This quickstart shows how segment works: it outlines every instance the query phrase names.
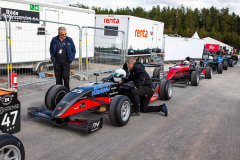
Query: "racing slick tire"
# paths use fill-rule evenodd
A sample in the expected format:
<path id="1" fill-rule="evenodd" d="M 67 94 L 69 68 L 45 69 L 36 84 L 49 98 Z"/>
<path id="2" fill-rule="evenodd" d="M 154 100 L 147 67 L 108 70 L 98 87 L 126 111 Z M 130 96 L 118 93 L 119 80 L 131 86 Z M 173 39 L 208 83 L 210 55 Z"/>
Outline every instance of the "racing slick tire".
<path id="1" fill-rule="evenodd" d="M 143 57 L 139 57 L 138 62 L 141 62 L 139 63 L 144 64 L 144 58 Z"/>
<path id="2" fill-rule="evenodd" d="M 227 70 L 228 68 L 228 62 L 225 61 L 223 64 L 223 68 L 222 66 L 223 70 Z"/>
<path id="3" fill-rule="evenodd" d="M 213 74 L 213 71 L 211 67 L 208 67 L 206 68 L 205 79 L 211 79 Z"/>
<path id="4" fill-rule="evenodd" d="M 160 100 L 167 100 L 171 99 L 173 91 L 173 86 L 170 80 L 163 79 L 162 81 L 161 79 L 160 88 L 158 91 L 159 96 Z"/>
<path id="5" fill-rule="evenodd" d="M 221 63 L 219 63 L 217 69 L 218 74 L 222 74 L 223 72 L 223 68 Z"/>
<path id="6" fill-rule="evenodd" d="M 145 58 L 145 64 L 148 64 L 150 60 L 148 56 L 146 57 Z"/>
<path id="7" fill-rule="evenodd" d="M 161 67 L 156 67 L 153 72 L 153 78 L 160 78 L 160 73 Z"/>
<path id="8" fill-rule="evenodd" d="M 229 63 L 230 68 L 231 67 L 234 67 L 233 60 L 231 59 Z"/>
<path id="9" fill-rule="evenodd" d="M 56 108 L 57 105 L 61 100 L 67 93 L 68 91 L 66 87 L 61 85 L 52 85 L 54 86 L 50 87 L 46 93 L 45 98 L 45 104 L 47 108 L 48 109 L 52 111 Z"/>
<path id="10" fill-rule="evenodd" d="M 128 97 L 123 95 L 118 95 L 114 96 L 111 102 L 109 110 L 109 117 L 111 124 L 113 124 L 115 126 L 123 126 L 127 124 L 130 118 L 131 109 L 131 105 L 130 101 Z"/>
<path id="11" fill-rule="evenodd" d="M 5 134 L 0 136 L 0 148 L 1 158 L 5 159 L 9 159 L 24 160 L 25 158 L 25 152 L 24 147 L 21 141 L 16 137 L 12 135 L 8 134 Z"/>
<path id="12" fill-rule="evenodd" d="M 199 75 L 197 71 L 193 71 L 191 75 L 191 85 L 194 86 L 198 86 L 199 82 Z"/>

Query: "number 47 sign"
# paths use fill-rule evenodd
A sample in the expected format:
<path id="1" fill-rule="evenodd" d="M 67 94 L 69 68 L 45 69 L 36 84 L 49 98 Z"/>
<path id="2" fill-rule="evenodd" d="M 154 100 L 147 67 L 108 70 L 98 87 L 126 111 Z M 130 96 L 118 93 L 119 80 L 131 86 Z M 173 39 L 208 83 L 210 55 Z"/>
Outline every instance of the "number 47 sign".
<path id="1" fill-rule="evenodd" d="M 16 111 L 6 112 L 5 113 L 1 115 L 0 119 L 1 129 L 3 133 L 8 133 L 12 134 L 20 131 L 20 112 L 18 110 L 14 110 Z"/>
<path id="2" fill-rule="evenodd" d="M 0 106 L 0 130 L 4 133 L 14 134 L 15 133 L 20 131 L 20 103 L 17 99 L 17 94 L 15 93 L 11 94 L 8 94 L 5 98 L 1 97 Z M 6 97 L 11 97 L 11 99 L 5 103 Z"/>

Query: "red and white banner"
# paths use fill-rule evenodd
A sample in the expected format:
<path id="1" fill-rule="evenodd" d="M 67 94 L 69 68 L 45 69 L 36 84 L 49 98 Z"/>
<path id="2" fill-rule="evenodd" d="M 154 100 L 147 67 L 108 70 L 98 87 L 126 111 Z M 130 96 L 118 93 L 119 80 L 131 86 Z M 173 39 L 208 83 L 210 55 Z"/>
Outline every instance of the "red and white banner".
<path id="1" fill-rule="evenodd" d="M 218 45 L 220 44 L 206 44 L 206 49 L 210 52 L 217 52 L 218 51 L 220 46 Z"/>

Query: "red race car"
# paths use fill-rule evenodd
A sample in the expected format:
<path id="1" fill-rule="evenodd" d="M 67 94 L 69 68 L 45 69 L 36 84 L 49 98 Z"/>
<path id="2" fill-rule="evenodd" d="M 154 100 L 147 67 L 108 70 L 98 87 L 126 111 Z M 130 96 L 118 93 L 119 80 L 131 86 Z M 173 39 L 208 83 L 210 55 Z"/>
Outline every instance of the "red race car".
<path id="1" fill-rule="evenodd" d="M 172 83 L 179 83 L 188 85 L 191 83 L 192 86 L 198 86 L 201 75 L 205 75 L 205 79 L 211 79 L 213 74 L 212 68 L 210 67 L 205 68 L 203 67 L 197 67 L 195 63 L 191 63 L 188 61 L 183 61 L 183 62 L 170 68 L 167 75 L 166 79 L 169 80 L 171 80 Z"/>

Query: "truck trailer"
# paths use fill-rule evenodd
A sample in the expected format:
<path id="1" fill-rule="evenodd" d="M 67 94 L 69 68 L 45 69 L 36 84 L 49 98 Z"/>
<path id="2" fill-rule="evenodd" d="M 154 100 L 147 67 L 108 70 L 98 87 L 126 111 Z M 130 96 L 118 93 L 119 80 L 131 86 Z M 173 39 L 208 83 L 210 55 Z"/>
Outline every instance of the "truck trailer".
<path id="1" fill-rule="evenodd" d="M 0 0 L 0 15 L 7 15 L 7 22 L 11 16 L 11 24 L 10 22 L 12 61 L 13 67 L 32 68 L 33 71 L 42 72 L 46 65 L 51 65 L 47 62 L 50 60 L 50 55 L 49 50 L 51 39 L 58 34 L 57 27 L 64 26 L 67 30 L 67 35 L 72 38 L 75 44 L 76 48 L 76 57 L 74 58 L 79 58 L 80 46 L 80 28 L 83 26 L 94 26 L 95 18 L 95 11 L 91 10 L 59 5 L 21 0 Z M 1 67 L 6 67 L 7 59 L 7 50 L 5 25 L 6 21 L 4 17 L 2 16 L 0 18 L 0 33 L 0 63 Z M 94 57 L 94 45 L 88 45 L 88 57 Z M 86 46 L 82 45 L 82 58 L 86 57 Z M 89 44 L 94 44 L 94 37 L 90 37 L 88 40 Z M 84 35 L 82 40 L 84 42 Z M 92 31 L 92 35 L 95 33 Z"/>
<path id="2" fill-rule="evenodd" d="M 191 38 L 185 37 L 181 37 L 165 35 L 164 36 L 163 40 L 164 38 L 163 44 L 164 48 L 163 49 L 165 54 L 164 61 L 180 61 L 185 60 L 186 57 L 190 57 L 196 59 L 201 59 L 203 54 L 204 48 L 204 41 L 201 39 Z"/>
<path id="3" fill-rule="evenodd" d="M 113 54 L 117 54 L 122 53 L 122 50 L 126 50 L 125 51 L 126 56 L 135 56 L 140 62 L 144 63 L 148 63 L 151 58 L 151 53 L 157 53 L 161 54 L 163 37 L 164 23 L 156 21 L 145 19 L 127 15 L 96 15 L 95 22 L 95 26 L 101 28 L 109 29 L 113 29 L 121 31 L 124 31 L 125 38 L 122 38 L 119 32 L 110 31 L 104 30 L 99 30 L 95 32 L 95 52 L 104 52 L 104 50 L 111 49 Z M 125 40 L 120 44 L 121 39 Z"/>

